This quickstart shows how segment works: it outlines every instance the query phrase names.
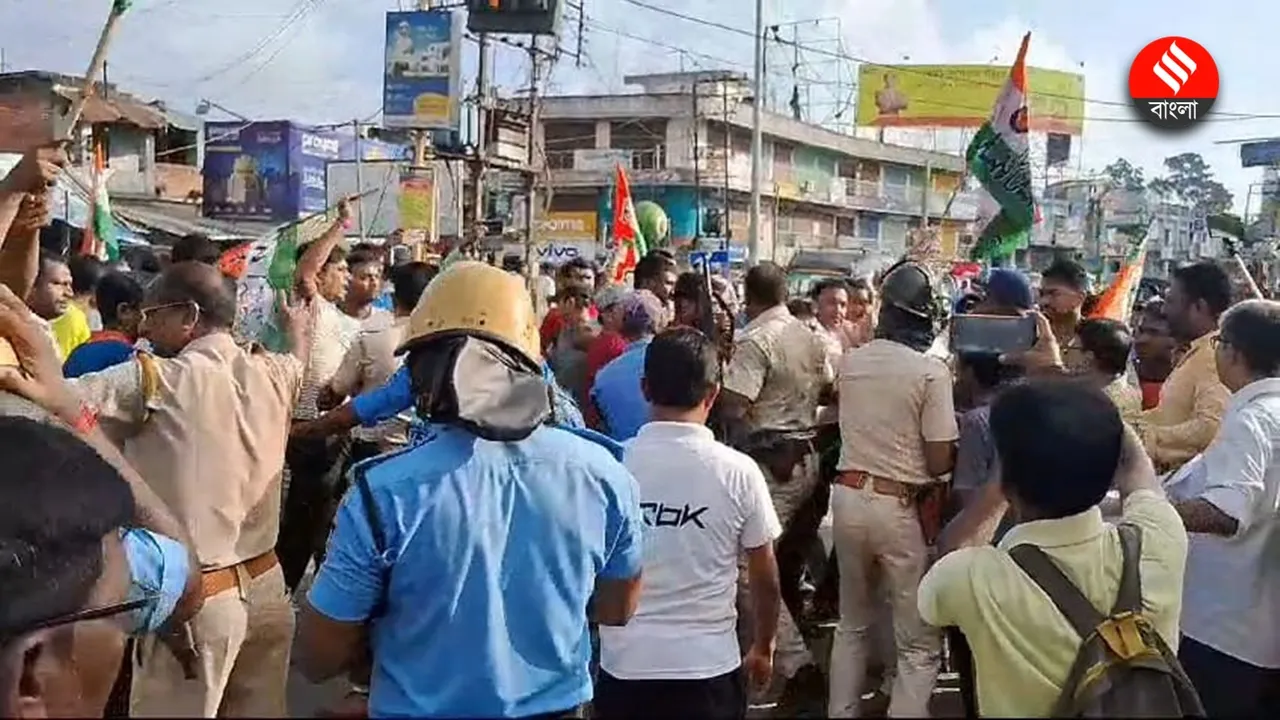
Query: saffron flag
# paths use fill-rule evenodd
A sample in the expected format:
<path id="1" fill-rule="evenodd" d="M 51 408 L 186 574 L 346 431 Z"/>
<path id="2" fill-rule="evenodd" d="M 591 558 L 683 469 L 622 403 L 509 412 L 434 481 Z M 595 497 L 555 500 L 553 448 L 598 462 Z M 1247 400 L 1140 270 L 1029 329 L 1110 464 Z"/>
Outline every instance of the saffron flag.
<path id="1" fill-rule="evenodd" d="M 616 175 L 614 191 L 612 229 L 613 256 L 611 262 L 613 269 L 613 282 L 623 282 L 628 274 L 634 270 L 639 261 L 647 252 L 645 239 L 640 229 L 635 210 L 628 179 L 624 170 L 620 164 L 616 168 Z"/>
<path id="2" fill-rule="evenodd" d="M 1089 317 L 1115 320 L 1128 324 L 1138 288 L 1143 275 L 1143 269 L 1145 262 L 1146 242 L 1145 238 L 1134 245 L 1126 258 L 1125 262 L 1104 292 L 1098 298 Z"/>
<path id="3" fill-rule="evenodd" d="M 967 167 L 1000 209 L 984 228 L 972 252 L 974 260 L 991 260 L 1011 256 L 1015 250 L 1028 245 L 1031 227 L 1037 220 L 1028 147 L 1028 122 L 1026 57 L 1030 36 L 1028 32 L 1024 37 L 1009 76 L 989 119 L 976 133 L 966 152 Z"/>

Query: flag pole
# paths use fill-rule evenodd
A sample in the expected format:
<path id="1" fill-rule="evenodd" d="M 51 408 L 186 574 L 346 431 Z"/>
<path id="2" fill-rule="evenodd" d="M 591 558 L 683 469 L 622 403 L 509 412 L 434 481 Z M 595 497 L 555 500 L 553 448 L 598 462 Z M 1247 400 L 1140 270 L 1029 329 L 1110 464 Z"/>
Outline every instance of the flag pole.
<path id="1" fill-rule="evenodd" d="M 78 96 L 73 99 L 70 110 L 67 115 L 66 135 L 67 139 L 72 139 L 89 97 L 93 90 L 98 78 L 103 72 L 107 58 L 107 51 L 118 25 L 118 23 L 129 3 L 121 0 L 113 0 L 112 8 L 103 27 L 87 69 Z"/>

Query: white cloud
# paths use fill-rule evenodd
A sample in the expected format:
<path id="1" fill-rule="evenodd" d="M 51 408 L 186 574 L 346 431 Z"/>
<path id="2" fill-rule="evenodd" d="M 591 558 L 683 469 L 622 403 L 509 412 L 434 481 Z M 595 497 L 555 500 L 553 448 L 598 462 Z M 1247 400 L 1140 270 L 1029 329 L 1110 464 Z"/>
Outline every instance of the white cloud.
<path id="1" fill-rule="evenodd" d="M 384 5 L 346 0 L 138 0 L 123 21 L 110 55 L 110 80 L 140 94 L 162 98 L 177 108 L 189 110 L 204 96 L 247 116 L 332 123 L 369 115 L 379 106 Z M 1155 134 L 1142 124 L 1109 120 L 1132 118 L 1124 96 L 1125 65 L 1110 57 L 1078 57 L 1056 39 L 1052 30 L 1033 26 L 1016 15 L 986 24 L 963 38 L 948 38 L 931 0 L 766 0 L 768 22 L 784 24 L 816 17 L 825 20 L 796 26 L 801 44 L 819 49 L 801 55 L 812 118 L 831 118 L 852 92 L 853 64 L 830 56 L 834 53 L 886 62 L 965 62 L 1010 61 L 1024 32 L 1032 30 L 1030 62 L 1036 66 L 1085 72 L 1087 95 L 1121 105 L 1088 104 L 1083 168 L 1099 169 L 1119 155 L 1156 172 L 1164 156 L 1188 150 L 1202 152 L 1239 196 L 1250 175 L 1239 168 L 1234 147 L 1213 145 L 1211 140 L 1229 131 L 1209 126 L 1173 139 Z M 751 70 L 752 42 L 750 36 L 707 27 L 643 9 L 621 0 L 587 0 L 585 52 L 581 69 L 569 58 L 562 59 L 553 73 L 554 92 L 598 92 L 619 90 L 623 74 L 709 67 Z M 0 4 L 0 37 L 9 69 L 43 69 L 79 74 L 90 56 L 106 5 L 103 0 L 16 0 Z M 701 0 L 697 3 L 645 0 L 741 29 L 752 28 L 752 0 Z M 499 46 L 495 80 L 507 89 L 523 86 L 526 64 L 519 50 Z M 791 47 L 775 44 L 770 48 L 770 82 L 784 103 L 790 89 Z M 560 46 L 576 50 L 576 19 L 568 13 Z M 275 38 L 269 38 L 299 7 L 314 7 Z M 474 71 L 474 51 L 467 48 L 464 77 Z M 627 40 L 620 32 L 652 41 Z M 791 26 L 779 29 L 790 40 Z"/>

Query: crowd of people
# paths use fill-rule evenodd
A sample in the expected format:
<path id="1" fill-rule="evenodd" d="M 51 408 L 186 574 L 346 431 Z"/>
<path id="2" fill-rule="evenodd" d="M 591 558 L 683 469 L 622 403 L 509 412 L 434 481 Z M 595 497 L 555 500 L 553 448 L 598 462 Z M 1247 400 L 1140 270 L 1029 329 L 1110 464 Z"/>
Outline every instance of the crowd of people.
<path id="1" fill-rule="evenodd" d="M 760 261 L 735 284 L 656 249 L 641 259 L 625 284 L 581 259 L 564 264 L 533 290 L 517 268 L 470 260 L 394 263 L 379 248 L 345 245 L 346 203 L 324 235 L 298 249 L 295 289 L 278 310 L 289 346 L 276 353 L 237 337 L 235 285 L 217 269 L 218 248 L 198 235 L 181 240 L 154 274 L 41 251 L 38 232 L 48 221 L 48 188 L 66 158 L 47 147 L 29 152 L 0 185 L 0 333 L 13 351 L 0 366 L 0 444 L 11 470 L 0 475 L 9 502 L 0 514 L 0 715 L 12 717 L 287 717 L 290 668 L 314 682 L 342 679 L 352 690 L 331 715 L 384 717 L 745 717 L 753 698 L 781 717 L 931 716 L 941 670 L 955 670 L 966 716 L 1256 716 L 1280 706 L 1280 584 L 1275 561 L 1280 490 L 1280 302 L 1236 296 L 1226 271 L 1211 261 L 1176 269 L 1167 293 L 1134 309 L 1131 322 L 1087 317 L 1088 273 L 1065 258 L 1045 270 L 1037 288 L 1021 271 L 995 268 L 962 304 L 943 297 L 928 266 L 908 258 L 871 278 L 832 278 L 793 298 L 783 268 Z M 1001 354 L 946 351 L 952 313 L 1032 317 L 1038 330 L 1031 349 Z"/>

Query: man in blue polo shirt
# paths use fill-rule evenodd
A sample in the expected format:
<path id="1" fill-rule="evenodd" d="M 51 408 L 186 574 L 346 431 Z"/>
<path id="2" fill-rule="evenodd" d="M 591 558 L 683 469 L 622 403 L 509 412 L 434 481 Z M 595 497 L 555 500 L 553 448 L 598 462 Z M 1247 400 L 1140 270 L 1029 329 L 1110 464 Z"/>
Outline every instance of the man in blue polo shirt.
<path id="1" fill-rule="evenodd" d="M 592 697 L 587 607 L 599 624 L 624 625 L 631 617 L 639 596 L 642 518 L 635 481 L 618 460 L 620 448 L 606 438 L 549 424 L 551 401 L 540 365 L 540 346 L 534 311 L 520 279 L 483 263 L 457 262 L 435 279 L 410 318 L 405 362 L 413 393 L 428 422 L 407 449 L 366 461 L 353 469 L 353 486 L 340 508 L 328 551 L 300 619 L 300 661 L 306 675 L 317 682 L 356 668 L 367 650 L 373 662 L 368 713 L 375 717 L 569 717 Z"/>
<path id="2" fill-rule="evenodd" d="M 646 351 L 653 337 L 666 328 L 666 309 L 658 297 L 648 290 L 631 291 L 621 302 L 622 321 L 620 333 L 628 344 L 623 354 L 606 364 L 597 374 L 590 392 L 590 399 L 602 424 L 601 430 L 620 443 L 635 437 L 643 425 L 649 421 L 650 407 L 641 386 Z"/>

